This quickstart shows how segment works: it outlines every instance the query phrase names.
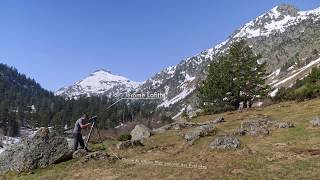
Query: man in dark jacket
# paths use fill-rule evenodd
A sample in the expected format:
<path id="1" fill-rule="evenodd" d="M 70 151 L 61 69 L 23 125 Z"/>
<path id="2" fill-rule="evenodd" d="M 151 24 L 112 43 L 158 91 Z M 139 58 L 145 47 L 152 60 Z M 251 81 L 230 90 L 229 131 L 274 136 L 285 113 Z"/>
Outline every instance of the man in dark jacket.
<path id="1" fill-rule="evenodd" d="M 75 126 L 73 131 L 74 141 L 74 150 L 75 152 L 78 148 L 78 147 L 80 143 L 81 149 L 84 149 L 88 151 L 87 147 L 85 147 L 85 145 L 81 132 L 81 130 L 87 128 L 91 128 L 91 124 L 89 123 L 87 123 L 89 119 L 89 116 L 86 114 L 83 115 L 83 116 L 76 121 Z M 88 124 L 85 124 L 86 123 Z"/>

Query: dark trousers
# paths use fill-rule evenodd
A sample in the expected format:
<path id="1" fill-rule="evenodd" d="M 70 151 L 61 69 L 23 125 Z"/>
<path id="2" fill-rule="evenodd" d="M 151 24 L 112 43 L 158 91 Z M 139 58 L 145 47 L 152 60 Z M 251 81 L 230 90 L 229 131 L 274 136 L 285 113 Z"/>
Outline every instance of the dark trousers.
<path id="1" fill-rule="evenodd" d="M 74 150 L 75 152 L 78 148 L 78 147 L 80 143 L 81 149 L 85 149 L 85 145 L 84 141 L 82 137 L 82 134 L 80 133 L 74 133 Z"/>

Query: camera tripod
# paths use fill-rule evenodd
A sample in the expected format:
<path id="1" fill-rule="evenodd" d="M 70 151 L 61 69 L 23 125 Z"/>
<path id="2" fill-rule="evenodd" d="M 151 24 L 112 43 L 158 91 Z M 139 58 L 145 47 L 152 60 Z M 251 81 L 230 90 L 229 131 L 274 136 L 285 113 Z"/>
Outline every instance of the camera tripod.
<path id="1" fill-rule="evenodd" d="M 93 120 L 88 136 L 86 140 L 85 147 L 88 147 L 88 144 L 92 135 L 93 134 L 95 133 L 93 132 L 97 132 L 99 139 L 99 143 L 101 143 L 104 147 L 103 142 L 103 141 L 100 134 L 99 130 L 96 126 L 96 124 L 97 116 L 95 116 L 91 118 Z"/>
<path id="2" fill-rule="evenodd" d="M 92 117 L 91 120 L 93 120 L 90 131 L 89 132 L 88 136 L 86 140 L 85 147 L 87 148 L 89 142 L 92 134 L 96 131 L 98 135 L 99 139 L 100 142 L 98 142 L 102 145 L 102 149 L 106 149 L 106 148 L 100 134 L 99 130 L 96 126 L 96 120 L 99 118 L 96 116 Z M 120 159 L 109 147 L 109 150 L 116 158 L 120 160 Z"/>

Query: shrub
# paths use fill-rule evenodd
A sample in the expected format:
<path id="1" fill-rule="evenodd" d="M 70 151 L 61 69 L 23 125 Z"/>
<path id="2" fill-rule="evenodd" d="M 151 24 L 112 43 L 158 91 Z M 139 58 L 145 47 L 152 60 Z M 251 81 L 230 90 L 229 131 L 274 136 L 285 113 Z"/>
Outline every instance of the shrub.
<path id="1" fill-rule="evenodd" d="M 297 80 L 295 85 L 290 88 L 280 88 L 278 92 L 274 98 L 274 100 L 278 101 L 287 100 L 292 100 L 303 101 L 306 99 L 311 99 L 317 97 L 319 97 L 320 93 L 320 68 L 313 68 L 312 71 L 305 79 L 301 80 Z"/>
<path id="2" fill-rule="evenodd" d="M 118 141 L 126 141 L 131 140 L 132 136 L 129 134 L 123 134 L 118 137 Z"/>

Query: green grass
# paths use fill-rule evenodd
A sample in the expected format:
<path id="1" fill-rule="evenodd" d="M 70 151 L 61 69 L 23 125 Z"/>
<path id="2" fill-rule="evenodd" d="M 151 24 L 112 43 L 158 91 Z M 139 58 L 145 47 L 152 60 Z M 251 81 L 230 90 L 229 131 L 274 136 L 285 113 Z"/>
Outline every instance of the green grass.
<path id="1" fill-rule="evenodd" d="M 10 173 L 6 174 L 7 178 L 30 179 L 140 179 L 319 179 L 320 175 L 319 169 L 320 165 L 320 128 L 311 127 L 310 120 L 320 113 L 320 98 L 308 101 L 302 102 L 286 102 L 263 108 L 253 109 L 249 111 L 239 112 L 229 112 L 215 115 L 201 116 L 191 120 L 197 122 L 204 122 L 215 118 L 221 116 L 225 117 L 226 122 L 217 126 L 218 134 L 230 133 L 240 126 L 241 122 L 259 114 L 268 115 L 278 121 L 290 121 L 295 123 L 296 127 L 291 129 L 278 129 L 270 127 L 271 132 L 270 136 L 260 137 L 245 136 L 239 137 L 242 144 L 241 149 L 234 151 L 219 151 L 211 150 L 207 147 L 216 135 L 202 138 L 196 142 L 192 147 L 186 146 L 182 134 L 191 129 L 175 130 L 170 130 L 163 134 L 153 136 L 145 141 L 145 146 L 123 151 L 116 150 L 115 145 L 117 141 L 105 141 L 106 151 L 110 154 L 115 153 L 120 157 L 132 159 L 167 162 L 192 163 L 206 166 L 207 170 L 192 169 L 136 164 L 129 164 L 119 161 L 112 163 L 105 161 L 92 161 L 82 164 L 75 160 L 51 166 L 45 169 L 36 170 L 31 173 L 16 174 Z M 102 145 L 92 145 L 91 149 L 96 150 L 100 149 Z M 311 154 L 309 150 L 319 150 L 319 154 Z"/>

